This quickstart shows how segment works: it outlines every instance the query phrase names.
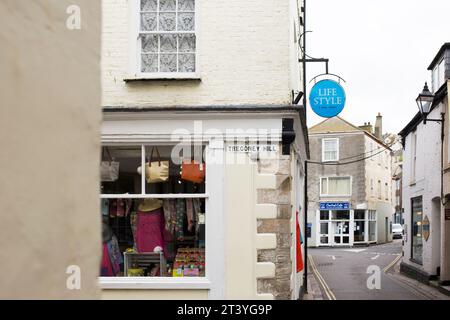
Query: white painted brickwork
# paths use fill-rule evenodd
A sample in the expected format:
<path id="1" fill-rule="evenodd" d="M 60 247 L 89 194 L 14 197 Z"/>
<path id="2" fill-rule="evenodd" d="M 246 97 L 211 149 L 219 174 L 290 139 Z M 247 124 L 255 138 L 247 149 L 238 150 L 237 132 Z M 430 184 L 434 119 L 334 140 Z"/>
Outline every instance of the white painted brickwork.
<path id="1" fill-rule="evenodd" d="M 198 20 L 198 55 L 201 80 L 127 83 L 122 80 L 128 76 L 129 56 L 129 39 L 128 2 L 133 0 L 103 0 L 103 44 L 102 54 L 103 106 L 131 106 L 218 105 L 241 104 L 289 104 L 291 99 L 290 74 L 292 44 L 293 40 L 292 31 L 293 18 L 290 14 L 290 0 L 197 0 Z"/>

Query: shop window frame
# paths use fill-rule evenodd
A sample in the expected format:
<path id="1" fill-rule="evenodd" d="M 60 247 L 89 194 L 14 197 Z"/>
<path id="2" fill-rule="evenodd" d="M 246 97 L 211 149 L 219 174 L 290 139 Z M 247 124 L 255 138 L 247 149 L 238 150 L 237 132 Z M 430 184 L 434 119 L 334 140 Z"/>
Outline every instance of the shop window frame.
<path id="1" fill-rule="evenodd" d="M 211 263 L 212 257 L 211 253 L 213 249 L 208 247 L 215 245 L 210 243 L 209 234 L 214 232 L 212 229 L 213 220 L 209 216 L 211 211 L 210 207 L 211 205 L 208 184 L 208 177 L 215 174 L 213 170 L 208 164 L 210 162 L 204 159 L 206 169 L 205 180 L 205 192 L 196 194 L 179 193 L 159 194 L 145 194 L 146 190 L 146 182 L 144 173 L 141 176 L 141 194 L 100 194 L 100 199 L 143 199 L 150 198 L 165 199 L 196 198 L 205 199 L 205 215 L 206 219 L 205 228 L 206 235 L 205 248 L 205 260 L 206 268 L 204 277 L 105 277 L 99 276 L 98 281 L 101 289 L 185 289 L 189 290 L 194 289 L 198 289 L 209 290 L 213 289 L 212 280 L 214 271 Z M 175 142 L 168 141 L 163 143 L 143 142 L 111 143 L 104 142 L 101 146 L 108 147 L 115 147 L 119 146 L 124 147 L 141 147 L 141 165 L 143 169 L 146 161 L 146 148 L 152 146 L 162 146 L 175 145 Z M 204 154 L 207 158 L 209 147 L 209 143 L 202 143 L 205 148 Z M 210 185 L 214 188 L 214 184 Z"/>

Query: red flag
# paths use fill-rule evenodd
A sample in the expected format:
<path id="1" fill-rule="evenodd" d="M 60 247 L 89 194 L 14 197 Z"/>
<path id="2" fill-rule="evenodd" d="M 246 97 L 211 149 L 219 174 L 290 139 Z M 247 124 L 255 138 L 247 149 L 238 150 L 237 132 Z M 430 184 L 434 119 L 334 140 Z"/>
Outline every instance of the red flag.
<path id="1" fill-rule="evenodd" d="M 298 216 L 298 212 L 296 212 L 296 257 L 297 273 L 302 271 L 304 267 L 302 252 L 301 247 L 301 234 Z"/>

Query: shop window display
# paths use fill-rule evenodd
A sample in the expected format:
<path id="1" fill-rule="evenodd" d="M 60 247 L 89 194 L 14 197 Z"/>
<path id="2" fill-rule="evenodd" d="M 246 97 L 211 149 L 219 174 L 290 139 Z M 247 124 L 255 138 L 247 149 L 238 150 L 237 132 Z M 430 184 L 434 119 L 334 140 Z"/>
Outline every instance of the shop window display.
<path id="1" fill-rule="evenodd" d="M 205 149 L 202 145 L 199 150 L 184 149 L 176 155 L 172 154 L 173 146 L 142 146 L 127 147 L 104 146 L 102 158 L 101 211 L 103 219 L 103 249 L 101 269 L 101 277 L 204 277 L 206 268 L 205 253 L 206 199 L 205 187 L 206 167 L 202 157 Z M 118 169 L 118 173 L 112 169 L 111 163 Z M 117 173 L 108 175 L 109 171 Z"/>

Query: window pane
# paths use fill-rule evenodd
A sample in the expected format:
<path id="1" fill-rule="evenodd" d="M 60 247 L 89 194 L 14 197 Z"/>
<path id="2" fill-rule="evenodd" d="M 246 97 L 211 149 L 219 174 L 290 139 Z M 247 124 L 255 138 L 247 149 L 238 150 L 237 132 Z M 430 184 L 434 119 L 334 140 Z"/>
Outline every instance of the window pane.
<path id="1" fill-rule="evenodd" d="M 176 22 L 176 14 L 174 13 L 161 13 L 159 16 L 159 30 L 164 31 L 173 31 L 175 30 Z"/>
<path id="2" fill-rule="evenodd" d="M 153 173 L 163 172 L 163 177 L 156 179 L 148 179 L 150 172 L 146 172 L 146 194 L 174 194 L 185 193 L 192 194 L 205 193 L 205 183 L 206 169 L 202 157 L 205 147 L 200 145 L 195 147 L 189 146 L 181 148 L 170 146 L 145 146 L 146 168 L 147 171 L 152 170 Z M 194 164 L 191 163 L 194 159 Z"/>
<path id="3" fill-rule="evenodd" d="M 161 35 L 160 38 L 160 51 L 163 52 L 176 52 L 177 50 L 177 35 L 167 34 L 165 35 Z"/>
<path id="4" fill-rule="evenodd" d="M 179 72 L 195 72 L 195 54 L 179 54 Z"/>
<path id="5" fill-rule="evenodd" d="M 365 210 L 355 210 L 354 213 L 354 219 L 357 220 L 364 220 L 365 218 Z"/>
<path id="6" fill-rule="evenodd" d="M 141 180 L 137 168 L 141 166 L 141 146 L 131 146 L 129 147 L 104 147 L 102 153 L 101 182 L 101 194 L 123 194 L 127 193 L 132 194 L 141 194 Z M 113 169 L 117 167 L 117 171 Z"/>
<path id="7" fill-rule="evenodd" d="M 189 52 L 191 53 L 195 52 L 196 48 L 196 38 L 194 34 L 181 34 L 183 35 L 179 35 L 178 46 L 179 44 L 179 52 Z"/>
<path id="8" fill-rule="evenodd" d="M 179 13 L 178 16 L 178 30 L 183 31 L 193 31 L 195 28 L 195 14 L 193 13 Z"/>
<path id="9" fill-rule="evenodd" d="M 369 224 L 369 241 L 376 241 L 376 221 L 370 221 Z"/>
<path id="10" fill-rule="evenodd" d="M 156 11 L 157 9 L 157 0 L 141 0 L 141 11 Z"/>
<path id="11" fill-rule="evenodd" d="M 106 277 L 130 276 L 156 277 L 160 276 L 169 277 L 205 277 L 205 199 L 179 199 L 116 199 L 102 200 L 102 234 L 103 250 L 100 274 Z"/>
<path id="12" fill-rule="evenodd" d="M 328 194 L 328 187 L 327 178 L 322 178 L 321 181 L 321 194 L 326 194 L 324 195 Z"/>
<path id="13" fill-rule="evenodd" d="M 158 55 L 156 54 L 142 54 L 141 71 L 142 72 L 158 72 Z"/>
<path id="14" fill-rule="evenodd" d="M 142 13 L 141 16 L 141 30 L 144 31 L 155 31 L 157 27 L 156 13 Z"/>
<path id="15" fill-rule="evenodd" d="M 328 220 L 329 218 L 329 211 L 325 211 L 323 210 L 321 211 L 320 212 L 320 220 Z"/>
<path id="16" fill-rule="evenodd" d="M 158 51 L 158 39 L 157 35 L 142 35 L 141 38 L 142 47 L 142 51 L 143 53 L 156 52 Z"/>
<path id="17" fill-rule="evenodd" d="M 412 258 L 422 264 L 423 237 L 422 232 L 422 221 L 423 217 L 422 208 L 422 198 L 417 198 L 412 200 L 412 228 L 411 233 L 412 231 Z"/>
<path id="18" fill-rule="evenodd" d="M 335 220 L 349 220 L 350 218 L 350 212 L 347 210 L 333 210 L 332 213 L 332 219 Z"/>
<path id="19" fill-rule="evenodd" d="M 161 54 L 160 59 L 160 71 L 163 72 L 176 72 L 177 70 L 177 63 L 176 59 L 177 55 L 175 54 Z"/>
<path id="20" fill-rule="evenodd" d="M 176 9 L 176 0 L 161 0 L 159 1 L 160 5 L 160 11 L 175 11 Z"/>
<path id="21" fill-rule="evenodd" d="M 324 161 L 330 161 L 337 160 L 338 156 L 337 152 L 338 148 L 338 140 L 336 139 L 324 139 L 323 142 L 323 151 Z"/>
<path id="22" fill-rule="evenodd" d="M 178 10 L 181 11 L 194 11 L 195 9 L 195 0 L 179 0 L 178 6 Z"/>
<path id="23" fill-rule="evenodd" d="M 321 237 L 320 240 L 321 244 L 328 244 L 328 237 Z"/>
<path id="24" fill-rule="evenodd" d="M 365 241 L 365 222 L 363 221 L 355 221 L 354 224 L 354 241 L 357 242 L 361 242 Z"/>
<path id="25" fill-rule="evenodd" d="M 350 178 L 348 177 L 340 178 L 342 177 L 332 177 L 328 178 L 328 194 L 331 195 L 349 195 L 350 193 Z"/>
<path id="26" fill-rule="evenodd" d="M 328 234 L 328 223 L 321 223 L 320 226 L 320 234 L 326 234 L 324 235 Z"/>

